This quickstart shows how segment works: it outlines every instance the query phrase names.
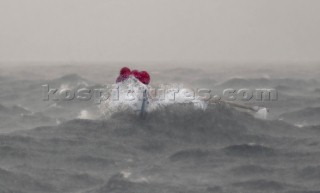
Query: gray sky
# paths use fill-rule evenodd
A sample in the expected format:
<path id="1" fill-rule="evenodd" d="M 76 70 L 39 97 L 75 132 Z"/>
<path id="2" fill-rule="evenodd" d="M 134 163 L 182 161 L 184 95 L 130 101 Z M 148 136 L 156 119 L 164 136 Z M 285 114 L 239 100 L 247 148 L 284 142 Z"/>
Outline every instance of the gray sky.
<path id="1" fill-rule="evenodd" d="M 315 0 L 0 0 L 0 62 L 30 62 L 35 61 L 58 62 L 179 62 L 279 62 L 315 62 L 320 61 L 320 0 Z"/>

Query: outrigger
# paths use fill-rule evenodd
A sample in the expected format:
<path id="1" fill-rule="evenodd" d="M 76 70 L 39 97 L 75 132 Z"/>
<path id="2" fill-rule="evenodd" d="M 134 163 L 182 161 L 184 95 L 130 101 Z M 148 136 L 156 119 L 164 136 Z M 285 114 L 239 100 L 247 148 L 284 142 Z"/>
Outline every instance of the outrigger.
<path id="1" fill-rule="evenodd" d="M 213 100 L 209 102 L 212 104 L 224 104 L 228 106 L 232 107 L 238 110 L 247 112 L 251 114 L 255 117 L 261 119 L 267 119 L 268 117 L 268 115 L 269 109 L 265 107 L 253 106 L 246 105 L 238 103 L 223 100 L 215 101 Z"/>

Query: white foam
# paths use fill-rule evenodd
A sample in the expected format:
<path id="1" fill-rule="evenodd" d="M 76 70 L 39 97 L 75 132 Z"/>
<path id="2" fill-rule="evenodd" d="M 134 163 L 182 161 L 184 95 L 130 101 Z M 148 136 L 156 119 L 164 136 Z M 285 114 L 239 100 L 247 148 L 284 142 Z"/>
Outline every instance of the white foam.
<path id="1" fill-rule="evenodd" d="M 122 174 L 124 178 L 129 178 L 130 177 L 132 173 L 128 171 L 121 171 L 120 173 Z"/>
<path id="2" fill-rule="evenodd" d="M 80 119 L 94 119 L 93 115 L 92 115 L 86 110 L 81 110 L 81 111 L 78 116 L 77 118 Z"/>
<path id="3" fill-rule="evenodd" d="M 260 108 L 254 115 L 255 117 L 259 119 L 263 119 L 266 120 L 268 115 L 268 109 L 266 108 Z"/>

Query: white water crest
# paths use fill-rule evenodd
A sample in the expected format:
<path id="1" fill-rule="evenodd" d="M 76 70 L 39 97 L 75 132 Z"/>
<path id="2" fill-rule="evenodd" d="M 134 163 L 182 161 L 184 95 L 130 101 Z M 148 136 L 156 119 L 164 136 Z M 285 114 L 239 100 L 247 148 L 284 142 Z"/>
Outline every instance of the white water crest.
<path id="1" fill-rule="evenodd" d="M 266 108 L 260 108 L 254 115 L 255 118 L 266 120 L 268 117 L 268 109 Z"/>
<path id="2" fill-rule="evenodd" d="M 95 117 L 87 110 L 81 110 L 77 118 L 80 119 L 95 119 Z"/>

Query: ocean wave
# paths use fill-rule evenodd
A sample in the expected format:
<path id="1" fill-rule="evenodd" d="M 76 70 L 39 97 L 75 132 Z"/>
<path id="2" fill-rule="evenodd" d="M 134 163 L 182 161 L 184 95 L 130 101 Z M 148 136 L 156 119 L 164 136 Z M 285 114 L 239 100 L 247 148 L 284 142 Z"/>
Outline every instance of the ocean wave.
<path id="1" fill-rule="evenodd" d="M 291 186 L 281 182 L 269 180 L 261 179 L 257 179 L 259 180 L 251 180 L 242 182 L 238 182 L 234 183 L 233 184 L 234 187 L 241 188 L 249 190 L 255 190 L 264 192 L 277 191 L 277 192 L 285 190 L 286 188 L 290 188 Z"/>
<path id="2" fill-rule="evenodd" d="M 169 159 L 172 161 L 190 160 L 202 160 L 206 158 L 210 155 L 210 152 L 205 150 L 199 149 L 190 149 L 186 150 L 182 150 L 177 152 L 172 155 L 171 155 Z"/>
<path id="3" fill-rule="evenodd" d="M 250 156 L 264 156 L 262 157 L 269 156 L 275 156 L 277 152 L 275 149 L 263 145 L 255 144 L 241 144 L 239 145 L 233 145 L 223 148 L 223 151 L 228 155 L 237 156 L 241 156 L 245 157 Z"/>

